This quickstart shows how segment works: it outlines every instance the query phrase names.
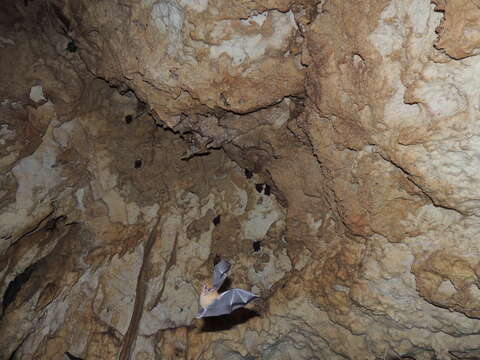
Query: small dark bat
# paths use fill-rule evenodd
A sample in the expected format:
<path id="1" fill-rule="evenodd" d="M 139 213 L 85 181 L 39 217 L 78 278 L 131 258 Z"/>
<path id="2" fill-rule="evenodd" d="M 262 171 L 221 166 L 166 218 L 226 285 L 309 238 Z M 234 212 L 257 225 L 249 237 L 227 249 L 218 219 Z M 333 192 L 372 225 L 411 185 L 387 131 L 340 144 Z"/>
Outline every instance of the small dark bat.
<path id="1" fill-rule="evenodd" d="M 253 300 L 260 297 L 242 289 L 232 289 L 219 294 L 218 291 L 221 287 L 227 277 L 227 274 L 231 266 L 226 260 L 219 260 L 221 261 L 214 266 L 213 279 L 213 286 L 210 287 L 205 284 L 203 284 L 200 300 L 201 309 L 197 315 L 197 318 L 211 317 L 229 314 L 239 308 L 243 307 Z"/>

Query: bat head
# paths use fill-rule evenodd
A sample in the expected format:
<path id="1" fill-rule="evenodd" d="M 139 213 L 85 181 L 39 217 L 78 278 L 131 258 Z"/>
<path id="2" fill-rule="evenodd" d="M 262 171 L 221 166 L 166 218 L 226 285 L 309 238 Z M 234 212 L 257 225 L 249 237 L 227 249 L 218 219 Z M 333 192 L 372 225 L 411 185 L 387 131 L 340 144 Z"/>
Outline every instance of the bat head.
<path id="1" fill-rule="evenodd" d="M 215 291 L 215 287 L 214 289 L 208 282 L 204 282 L 202 285 L 202 295 L 208 295 L 206 294 L 213 292 L 211 291 Z"/>

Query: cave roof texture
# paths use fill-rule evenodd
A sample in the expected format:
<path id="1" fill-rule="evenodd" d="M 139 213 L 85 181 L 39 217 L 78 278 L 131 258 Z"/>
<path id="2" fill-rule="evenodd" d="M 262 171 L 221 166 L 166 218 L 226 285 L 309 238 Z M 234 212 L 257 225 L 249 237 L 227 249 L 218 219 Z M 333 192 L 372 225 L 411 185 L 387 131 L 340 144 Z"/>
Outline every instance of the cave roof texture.
<path id="1" fill-rule="evenodd" d="M 0 5 L 0 321 L 0 359 L 273 360 L 309 360 L 480 359 L 480 0 L 1 0 Z M 232 264 L 226 288 L 240 288 L 261 296 L 246 307 L 220 317 L 197 319 L 200 291 L 220 258 Z"/>

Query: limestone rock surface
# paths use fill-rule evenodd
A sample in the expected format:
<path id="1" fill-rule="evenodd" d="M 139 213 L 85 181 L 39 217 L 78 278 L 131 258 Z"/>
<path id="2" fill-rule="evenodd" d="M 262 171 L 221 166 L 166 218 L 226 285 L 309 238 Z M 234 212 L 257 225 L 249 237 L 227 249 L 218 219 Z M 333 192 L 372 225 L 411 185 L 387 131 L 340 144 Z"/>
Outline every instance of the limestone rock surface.
<path id="1" fill-rule="evenodd" d="M 480 18 L 477 1 L 426 0 L 304 1 L 282 0 L 145 0 L 99 1 L 89 0 L 5 1 L 0 6 L 0 153 L 0 359 L 65 359 L 65 353 L 84 359 L 474 359 L 480 357 L 480 273 L 479 132 L 480 88 L 477 29 Z M 230 285 L 252 291 L 263 299 L 228 317 L 196 321 L 199 291 L 219 256 L 232 262 Z"/>

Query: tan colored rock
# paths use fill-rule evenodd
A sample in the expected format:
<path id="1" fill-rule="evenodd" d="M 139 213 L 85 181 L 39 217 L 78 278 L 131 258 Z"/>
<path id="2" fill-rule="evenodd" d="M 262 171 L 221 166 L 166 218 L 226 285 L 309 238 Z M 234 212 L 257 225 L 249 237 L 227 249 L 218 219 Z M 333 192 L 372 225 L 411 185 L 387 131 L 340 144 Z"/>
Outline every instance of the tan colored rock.
<path id="1" fill-rule="evenodd" d="M 442 1 L 431 1 L 436 4 L 436 10 L 444 13 L 444 19 L 437 29 L 439 38 L 435 45 L 437 48 L 445 51 L 447 55 L 455 59 L 461 59 L 479 54 L 480 38 L 478 26 L 478 21 L 480 17 L 480 11 L 478 7 L 479 3 L 476 1 L 452 1 L 440 0 Z"/>
<path id="2" fill-rule="evenodd" d="M 178 0 L 106 2 L 90 1 L 11 2 L 2 3 L 0 48 L 4 87 L 0 91 L 0 295 L 0 357 L 24 359 L 63 359 L 65 351 L 80 358 L 187 359 L 391 359 L 404 356 L 417 359 L 478 358 L 479 330 L 478 162 L 477 139 L 479 88 L 475 30 L 476 2 L 407 0 L 294 2 L 289 0 L 223 2 Z M 200 284 L 211 275 L 214 260 L 220 256 L 232 262 L 230 285 L 258 293 L 262 299 L 226 318 L 196 320 Z"/>
<path id="3" fill-rule="evenodd" d="M 68 21 L 68 30 L 82 45 L 80 51 L 90 70 L 116 85 L 124 84 L 130 88 L 157 113 L 160 118 L 170 126 L 174 124 L 173 116 L 220 108 L 241 113 L 248 112 L 274 104 L 286 96 L 297 95 L 303 92 L 303 70 L 297 58 L 299 54 L 290 52 L 290 43 L 302 42 L 292 11 L 288 9 L 292 1 L 260 2 L 240 1 L 233 6 L 217 1 L 158 1 L 133 2 L 124 7 L 114 7 L 94 1 L 73 2 L 60 0 L 51 4 L 55 12 L 62 14 L 61 18 L 76 19 Z M 305 7 L 311 6 L 306 0 Z"/>
<path id="4" fill-rule="evenodd" d="M 318 17 L 311 27 L 309 54 L 318 66 L 311 68 L 309 86 L 314 106 L 301 125 L 307 132 L 318 158 L 326 165 L 331 200 L 343 222 L 354 235 L 362 237 L 367 247 L 357 280 L 344 290 L 354 302 L 349 307 L 360 305 L 359 312 L 370 311 L 402 327 L 434 327 L 437 320 L 446 317 L 441 344 L 432 342 L 426 347 L 435 351 L 438 357 L 447 358 L 449 351 L 463 351 L 476 341 L 475 331 L 462 332 L 462 340 L 458 342 L 451 324 L 461 322 L 473 330 L 478 323 L 459 314 L 475 309 L 475 290 L 468 281 L 476 281 L 475 269 L 478 263 L 467 260 L 476 252 L 476 246 L 467 240 L 477 226 L 475 216 L 463 218 L 462 214 L 473 215 L 476 207 L 465 198 L 472 198 L 473 163 L 456 157 L 469 152 L 468 145 L 458 152 L 454 150 L 471 131 L 475 112 L 470 107 L 474 78 L 468 75 L 475 67 L 474 62 L 461 65 L 443 58 L 434 48 L 435 30 L 441 18 L 427 3 L 412 1 L 407 3 L 392 1 L 376 8 L 360 3 L 353 4 L 355 13 L 374 15 L 375 20 L 370 28 L 365 24 L 339 48 L 332 39 L 339 39 L 350 30 L 349 24 L 343 27 L 333 26 L 333 21 L 344 16 L 343 8 L 334 3 L 324 4 L 325 14 Z M 383 350 L 387 354 L 391 351 L 407 354 L 424 341 L 411 339 L 411 348 L 399 345 L 400 333 L 389 333 L 397 347 Z M 378 339 L 376 324 L 370 322 L 368 328 L 358 328 L 369 339 Z M 382 357 L 381 347 L 373 345 L 370 350 Z M 430 304 L 449 308 L 453 313 L 434 307 Z M 348 319 L 337 317 L 341 324 L 348 324 Z M 448 248 L 448 255 L 439 250 Z M 416 352 L 416 356 L 430 356 Z"/>

